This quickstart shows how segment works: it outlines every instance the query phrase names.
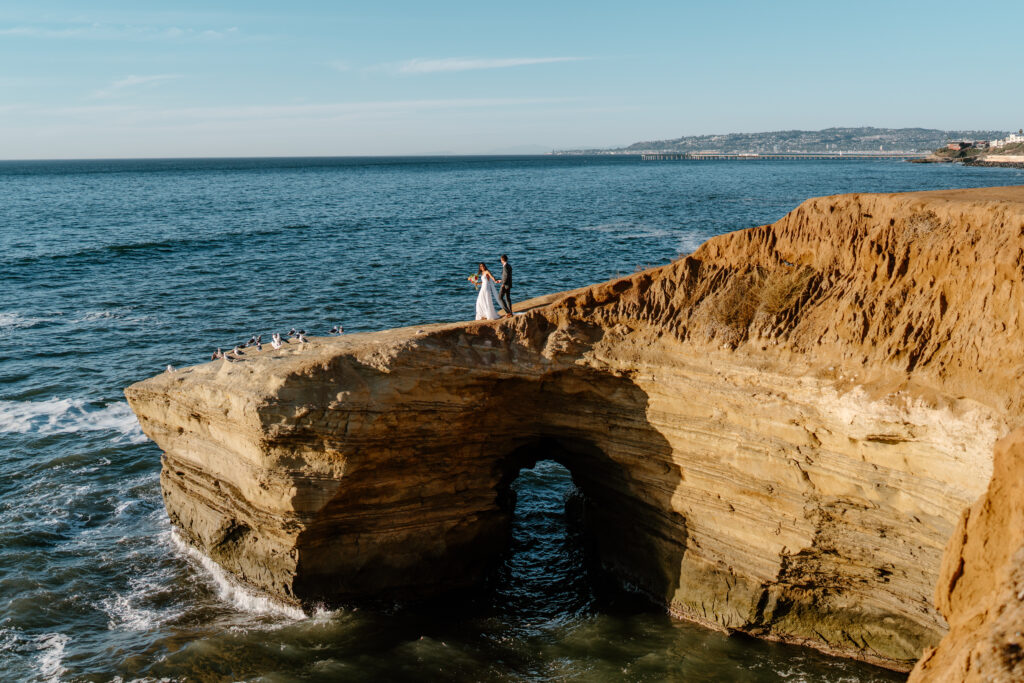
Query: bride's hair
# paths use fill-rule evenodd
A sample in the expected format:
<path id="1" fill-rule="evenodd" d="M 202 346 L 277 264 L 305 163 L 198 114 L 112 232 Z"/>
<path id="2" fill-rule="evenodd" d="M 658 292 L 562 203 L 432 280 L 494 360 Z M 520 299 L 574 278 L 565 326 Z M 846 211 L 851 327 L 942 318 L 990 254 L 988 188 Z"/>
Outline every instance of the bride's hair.
<path id="1" fill-rule="evenodd" d="M 481 273 L 485 272 L 489 272 L 489 271 L 486 266 L 483 262 L 480 262 L 479 265 L 478 272 Z"/>

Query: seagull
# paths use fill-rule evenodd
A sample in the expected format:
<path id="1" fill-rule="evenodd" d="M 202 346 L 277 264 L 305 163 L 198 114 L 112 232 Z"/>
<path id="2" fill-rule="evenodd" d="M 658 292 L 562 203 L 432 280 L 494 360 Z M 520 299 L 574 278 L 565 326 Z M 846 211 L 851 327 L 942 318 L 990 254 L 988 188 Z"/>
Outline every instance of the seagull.
<path id="1" fill-rule="evenodd" d="M 343 327 L 340 323 L 330 329 L 329 332 L 331 334 L 335 334 L 339 335 L 339 336 L 343 334 Z"/>
<path id="2" fill-rule="evenodd" d="M 289 338 L 290 337 L 292 337 L 296 335 L 296 331 L 294 327 L 293 328 L 292 327 L 288 333 Z"/>
<path id="3" fill-rule="evenodd" d="M 304 333 L 300 331 L 300 332 L 297 336 L 297 340 L 301 343 L 305 343 L 308 341 L 304 335 Z"/>
<path id="4" fill-rule="evenodd" d="M 258 352 L 262 350 L 262 344 L 258 339 L 255 343 L 255 346 Z"/>
<path id="5" fill-rule="evenodd" d="M 246 346 L 251 346 L 256 345 L 257 341 L 256 335 L 252 335 L 246 344 Z"/>
<path id="6" fill-rule="evenodd" d="M 241 351 L 241 349 L 237 344 L 233 349 L 231 353 L 232 353 L 236 356 L 240 356 L 245 354 Z"/>
<path id="7" fill-rule="evenodd" d="M 166 371 L 167 373 L 171 373 L 175 372 L 175 368 L 171 365 L 169 363 L 166 367 Z"/>
<path id="8" fill-rule="evenodd" d="M 218 347 L 211 357 L 211 360 L 214 360 L 219 359 L 224 357 L 224 354 L 220 348 Z"/>
<path id="9" fill-rule="evenodd" d="M 271 344 L 273 349 L 277 350 L 281 348 L 282 344 L 280 336 L 278 333 L 273 333 Z"/>

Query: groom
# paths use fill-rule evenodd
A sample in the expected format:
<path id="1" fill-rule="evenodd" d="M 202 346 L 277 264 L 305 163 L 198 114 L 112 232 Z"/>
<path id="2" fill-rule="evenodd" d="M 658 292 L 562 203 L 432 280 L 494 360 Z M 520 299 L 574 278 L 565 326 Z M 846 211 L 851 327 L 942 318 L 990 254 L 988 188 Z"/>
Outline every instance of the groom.
<path id="1" fill-rule="evenodd" d="M 513 315 L 510 293 L 512 282 L 512 268 L 508 261 L 508 256 L 504 254 L 499 257 L 502 264 L 501 278 L 499 281 L 500 285 L 499 296 L 500 303 L 507 316 Z"/>

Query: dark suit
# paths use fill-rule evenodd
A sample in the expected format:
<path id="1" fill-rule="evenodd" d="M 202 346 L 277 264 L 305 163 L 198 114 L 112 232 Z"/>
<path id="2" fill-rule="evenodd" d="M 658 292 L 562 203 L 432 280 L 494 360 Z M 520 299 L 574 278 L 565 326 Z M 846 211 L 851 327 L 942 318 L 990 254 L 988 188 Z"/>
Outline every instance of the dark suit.
<path id="1" fill-rule="evenodd" d="M 502 265 L 501 284 L 499 295 L 499 299 L 502 307 L 508 315 L 513 315 L 510 293 L 512 282 L 512 267 L 507 261 Z"/>

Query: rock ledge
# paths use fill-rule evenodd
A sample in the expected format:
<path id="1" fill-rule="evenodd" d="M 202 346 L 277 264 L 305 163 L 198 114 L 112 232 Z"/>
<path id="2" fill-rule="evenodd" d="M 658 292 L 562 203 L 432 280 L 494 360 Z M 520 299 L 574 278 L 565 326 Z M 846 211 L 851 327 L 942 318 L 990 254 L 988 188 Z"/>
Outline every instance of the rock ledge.
<path id="1" fill-rule="evenodd" d="M 251 586 L 301 605 L 383 595 L 415 595 L 472 583 L 503 544 L 513 503 L 508 487 L 520 469 L 546 457 L 565 464 L 586 499 L 586 522 L 603 562 L 686 619 L 907 670 L 930 648 L 916 675 L 923 679 L 1021 664 L 999 635 L 1021 629 L 1020 562 L 1009 559 L 1024 543 L 1019 444 L 1024 380 L 1024 187 L 885 195 L 846 195 L 809 200 L 775 224 L 723 235 L 676 262 L 606 283 L 525 303 L 523 314 L 504 321 L 443 324 L 321 339 L 160 375 L 125 390 L 144 430 L 164 451 L 161 481 L 168 514 L 183 537 Z M 996 558 L 988 537 L 1010 544 Z M 993 479 L 993 446 L 1005 436 L 996 468 Z"/>

